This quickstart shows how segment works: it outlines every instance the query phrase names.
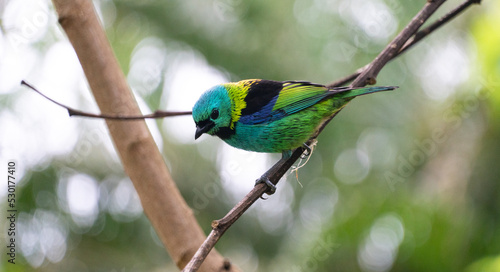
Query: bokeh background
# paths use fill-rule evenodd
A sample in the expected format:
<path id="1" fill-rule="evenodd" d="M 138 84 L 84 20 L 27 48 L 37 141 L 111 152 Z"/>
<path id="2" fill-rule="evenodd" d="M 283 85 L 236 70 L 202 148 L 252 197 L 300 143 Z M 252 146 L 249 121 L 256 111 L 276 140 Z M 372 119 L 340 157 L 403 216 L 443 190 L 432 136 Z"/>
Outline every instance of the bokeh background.
<path id="1" fill-rule="evenodd" d="M 500 271 L 500 30 L 500 1 L 486 1 L 480 6 L 473 6 L 462 15 L 386 66 L 378 76 L 378 85 L 400 85 L 398 90 L 358 98 L 342 111 L 319 137 L 319 142 L 308 163 L 279 183 L 277 194 L 258 202 L 223 236 L 216 249 L 245 271 Z M 176 271 L 175 267 L 144 214 L 132 183 L 124 173 L 102 120 L 67 117 L 67 112 L 18 84 L 23 78 L 57 101 L 85 111 L 98 112 L 75 53 L 58 23 L 54 8 L 49 1 L 26 0 L 22 1 L 0 1 L 0 150 L 2 177 L 6 177 L 8 161 L 16 162 L 17 200 L 16 266 L 6 260 L 7 216 L 7 183 L 0 185 L 1 271 Z M 426 1 L 366 0 L 265 1 L 221 0 L 121 1 L 101 0 L 94 3 L 119 61 L 144 113 L 156 110 L 190 110 L 201 93 L 215 84 L 250 78 L 282 80 L 304 80 L 326 84 L 350 73 L 370 62 L 419 10 Z M 211 220 L 221 217 L 252 188 L 255 179 L 280 158 L 277 154 L 259 154 L 237 150 L 212 137 L 206 136 L 194 141 L 195 126 L 190 116 L 148 121 L 149 127 L 179 188 L 205 231 L 209 232 Z M 462 1 L 449 0 L 432 19 L 438 18 Z"/>

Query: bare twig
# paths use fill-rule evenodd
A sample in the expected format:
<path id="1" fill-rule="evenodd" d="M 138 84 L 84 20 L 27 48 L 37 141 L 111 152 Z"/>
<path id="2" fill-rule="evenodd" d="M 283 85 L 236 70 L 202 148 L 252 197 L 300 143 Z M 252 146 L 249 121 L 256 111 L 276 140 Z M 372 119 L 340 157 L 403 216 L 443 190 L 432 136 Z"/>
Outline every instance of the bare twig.
<path id="1" fill-rule="evenodd" d="M 424 38 L 431 33 L 453 19 L 462 12 L 466 9 L 473 4 L 480 4 L 482 0 L 467 0 L 445 15 L 430 25 L 423 29 L 419 31 L 411 38 L 405 43 L 403 47 L 399 50 L 398 55 L 401 54 Z"/>
<path id="2" fill-rule="evenodd" d="M 169 253 L 172 259 L 179 268 L 183 268 L 194 254 L 199 246 L 204 241 L 205 236 L 191 210 L 184 200 L 175 184 L 157 147 L 144 121 L 124 122 L 112 120 L 106 120 L 109 131 L 126 173 L 132 181 L 140 198 L 143 209 Z M 113 115 L 135 116 L 140 115 L 140 111 L 127 83 L 125 76 L 121 70 L 94 9 L 92 1 L 84 0 L 53 0 L 54 6 L 58 14 L 60 23 L 72 44 L 79 59 L 93 94 L 102 113 Z M 236 266 L 230 266 L 218 252 L 212 250 L 200 269 L 204 271 L 237 271 Z"/>
<path id="3" fill-rule="evenodd" d="M 384 49 L 371 63 L 367 65 L 360 75 L 356 77 L 349 87 L 362 87 L 368 85 L 372 85 L 376 83 L 376 77 L 383 67 L 392 59 L 397 56 L 399 51 L 401 50 L 403 46 L 431 16 L 446 0 L 429 0 L 419 12 L 414 16 L 410 22 Z M 336 116 L 337 112 L 316 131 L 312 138 L 316 138 L 331 120 Z"/>
<path id="4" fill-rule="evenodd" d="M 427 36 L 445 24 L 453 19 L 463 11 L 473 4 L 480 4 L 481 0 L 467 0 L 457 7 L 427 27 L 421 30 L 416 33 L 411 37 L 391 60 L 400 55 Z M 342 86 L 352 81 L 356 78 L 366 69 L 368 65 L 358 69 L 356 72 L 335 81 L 329 84 L 328 87 L 337 87 Z"/>
<path id="5" fill-rule="evenodd" d="M 445 0 L 436 0 L 432 1 L 428 1 L 423 8 L 410 22 L 394 39 L 368 66 L 350 85 L 354 87 L 361 87 L 367 85 L 372 85 L 376 83 L 376 78 L 378 74 L 388 61 L 397 55 L 398 52 L 406 42 L 410 39 L 430 16 L 436 11 L 439 6 L 445 2 Z"/>
<path id="6" fill-rule="evenodd" d="M 193 113 L 190 111 L 176 112 L 170 111 L 166 111 L 156 110 L 154 113 L 145 115 L 131 116 L 114 115 L 106 114 L 95 114 L 82 111 L 73 108 L 56 101 L 42 93 L 36 88 L 30 84 L 23 80 L 22 80 L 20 85 L 24 85 L 31 89 L 46 99 L 59 106 L 65 108 L 68 112 L 70 116 L 78 116 L 92 118 L 108 119 L 117 120 L 124 120 L 122 121 L 131 120 L 153 119 L 160 118 L 178 116 L 186 115 L 190 115 Z"/>
<path id="7" fill-rule="evenodd" d="M 420 34 L 415 36 L 411 42 L 407 42 L 416 32 L 429 18 L 445 0 L 428 1 L 422 9 L 398 35 L 374 60 L 356 75 L 351 75 L 352 79 L 345 81 L 355 80 L 350 87 L 361 87 L 371 83 L 375 83 L 376 77 L 380 71 L 388 62 L 432 32 L 455 16 L 462 10 L 469 6 L 470 3 L 452 15 L 443 17 Z M 203 261 L 206 256 L 229 227 L 264 193 L 268 191 L 267 185 L 261 183 L 256 186 L 223 218 L 212 223 L 212 231 L 188 264 L 183 271 L 196 271 Z M 304 151 L 303 147 L 295 149 L 291 157 L 287 159 L 281 159 L 269 170 L 261 177 L 268 178 L 272 183 L 276 185 L 282 177 L 301 155 Z M 329 120 L 314 134 L 309 143 L 313 141 L 330 121 L 336 116 L 337 112 L 331 116 Z M 468 2 L 478 2 L 476 1 L 465 1 Z"/>

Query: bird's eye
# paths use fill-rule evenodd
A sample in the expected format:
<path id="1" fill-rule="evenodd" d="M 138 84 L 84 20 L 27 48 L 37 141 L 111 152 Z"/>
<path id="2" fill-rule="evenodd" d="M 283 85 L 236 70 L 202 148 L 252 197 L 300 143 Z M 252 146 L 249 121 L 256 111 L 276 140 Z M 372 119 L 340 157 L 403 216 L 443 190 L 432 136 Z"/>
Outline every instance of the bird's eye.
<path id="1" fill-rule="evenodd" d="M 219 111 L 217 109 L 213 109 L 210 116 L 211 119 L 217 119 L 219 116 Z"/>

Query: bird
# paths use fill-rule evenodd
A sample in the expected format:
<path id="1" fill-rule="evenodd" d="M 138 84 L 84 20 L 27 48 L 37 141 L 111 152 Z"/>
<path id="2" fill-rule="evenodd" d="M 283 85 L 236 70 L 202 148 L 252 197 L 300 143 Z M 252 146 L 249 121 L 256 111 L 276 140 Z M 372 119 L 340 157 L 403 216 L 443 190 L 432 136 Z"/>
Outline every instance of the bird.
<path id="1" fill-rule="evenodd" d="M 303 146 L 309 149 L 305 144 L 322 124 L 339 111 L 350 101 L 355 97 L 376 92 L 392 90 L 397 86 L 376 86 L 360 88 L 342 87 L 330 87 L 305 81 L 279 81 L 259 79 L 248 79 L 242 81 L 226 83 L 215 86 L 203 93 L 192 109 L 192 116 L 196 125 L 195 140 L 203 134 L 207 134 L 218 137 L 231 146 L 248 151 L 271 153 L 282 153 L 283 158 L 289 157 L 294 149 Z"/>

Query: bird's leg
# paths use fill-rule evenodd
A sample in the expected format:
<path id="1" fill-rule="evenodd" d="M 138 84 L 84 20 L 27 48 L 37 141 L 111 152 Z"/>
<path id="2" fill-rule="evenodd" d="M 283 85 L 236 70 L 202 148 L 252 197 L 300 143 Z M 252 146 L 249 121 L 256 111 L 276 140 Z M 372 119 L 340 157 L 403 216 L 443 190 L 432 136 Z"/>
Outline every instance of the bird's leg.
<path id="1" fill-rule="evenodd" d="M 317 141 L 314 137 L 307 142 L 302 144 L 302 146 L 305 150 L 304 151 L 301 155 L 300 157 L 301 159 L 305 159 L 305 158 L 310 156 L 312 154 L 313 150 L 317 143 Z"/>
<path id="2" fill-rule="evenodd" d="M 278 168 L 291 157 L 292 153 L 291 149 L 290 151 L 286 151 L 282 152 L 282 158 L 258 179 L 256 180 L 255 185 L 259 184 L 260 183 L 265 183 L 269 188 L 269 189 L 266 193 L 266 194 L 271 195 L 275 193 L 276 191 L 276 186 L 270 181 L 269 176 L 273 173 L 274 173 L 276 168 Z"/>
<path id="3" fill-rule="evenodd" d="M 303 146 L 305 149 L 300 158 L 303 159 L 311 155 L 312 153 L 312 148 L 308 145 L 305 143 L 303 143 Z"/>

